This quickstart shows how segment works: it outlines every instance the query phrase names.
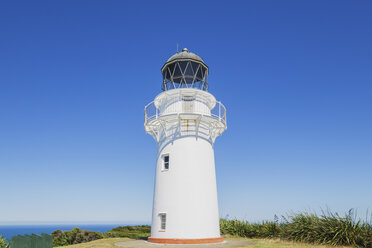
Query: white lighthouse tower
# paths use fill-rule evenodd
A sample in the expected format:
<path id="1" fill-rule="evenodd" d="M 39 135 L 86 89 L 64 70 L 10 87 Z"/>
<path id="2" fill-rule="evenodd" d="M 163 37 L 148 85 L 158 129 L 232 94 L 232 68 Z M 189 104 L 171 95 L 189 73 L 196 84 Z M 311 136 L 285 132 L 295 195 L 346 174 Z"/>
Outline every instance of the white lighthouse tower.
<path id="1" fill-rule="evenodd" d="M 161 69 L 163 77 L 162 92 L 150 103 L 145 108 L 145 129 L 147 133 L 151 134 L 156 141 L 158 146 L 153 207 L 151 236 L 147 241 L 157 243 L 192 244 L 223 242 L 223 238 L 220 236 L 217 194 L 213 145 L 217 136 L 221 135 L 226 128 L 226 111 L 224 106 L 209 93 L 207 81 L 208 67 L 200 57 L 184 48 L 183 50 L 170 57 Z"/>

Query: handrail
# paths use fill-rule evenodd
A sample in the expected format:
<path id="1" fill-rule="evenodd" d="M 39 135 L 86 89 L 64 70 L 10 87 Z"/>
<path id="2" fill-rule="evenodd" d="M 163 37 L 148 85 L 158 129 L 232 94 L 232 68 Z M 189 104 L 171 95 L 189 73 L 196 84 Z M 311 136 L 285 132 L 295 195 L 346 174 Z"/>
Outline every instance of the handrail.
<path id="1" fill-rule="evenodd" d="M 182 108 L 177 108 L 171 109 L 174 111 L 163 113 L 155 104 L 154 101 L 151 102 L 145 106 L 144 113 L 145 124 L 154 119 L 156 119 L 162 116 L 173 114 L 180 114 L 184 113 L 191 114 L 200 114 L 204 116 L 209 116 L 219 120 L 220 121 L 225 125 L 226 125 L 226 109 L 224 105 L 219 101 L 217 101 L 215 106 L 207 111 L 204 109 L 200 109 L 190 112 L 184 112 L 183 113 Z M 196 99 L 193 101 L 200 101 L 200 99 Z"/>

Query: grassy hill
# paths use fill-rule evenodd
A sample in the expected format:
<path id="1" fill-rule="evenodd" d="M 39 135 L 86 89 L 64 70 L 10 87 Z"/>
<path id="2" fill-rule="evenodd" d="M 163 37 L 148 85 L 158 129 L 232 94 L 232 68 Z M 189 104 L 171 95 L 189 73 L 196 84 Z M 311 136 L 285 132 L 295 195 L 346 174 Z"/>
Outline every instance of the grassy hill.
<path id="1" fill-rule="evenodd" d="M 279 219 L 277 218 L 273 221 L 264 221 L 260 223 L 250 223 L 246 221 L 221 219 L 220 224 L 221 234 L 230 237 L 236 237 L 252 239 L 259 239 L 257 245 L 265 245 L 257 247 L 270 247 L 270 242 L 274 242 L 272 247 L 280 247 L 284 242 L 287 246 L 294 241 L 297 246 L 301 243 L 306 243 L 311 245 L 304 245 L 301 247 L 322 247 L 316 245 L 349 246 L 365 248 L 372 248 L 372 227 L 370 222 L 358 220 L 351 209 L 345 216 L 341 216 L 336 213 L 324 213 L 319 215 L 308 213 L 301 213 Z M 112 240 L 106 238 L 117 238 L 146 239 L 150 234 L 150 226 L 143 225 L 141 226 L 127 226 L 115 228 L 105 233 L 86 231 L 75 228 L 70 231 L 65 231 L 57 230 L 52 233 L 54 246 L 63 246 L 82 243 L 97 240 L 108 239 L 101 242 L 111 242 Z M 262 241 L 265 239 L 271 239 L 274 241 Z"/>

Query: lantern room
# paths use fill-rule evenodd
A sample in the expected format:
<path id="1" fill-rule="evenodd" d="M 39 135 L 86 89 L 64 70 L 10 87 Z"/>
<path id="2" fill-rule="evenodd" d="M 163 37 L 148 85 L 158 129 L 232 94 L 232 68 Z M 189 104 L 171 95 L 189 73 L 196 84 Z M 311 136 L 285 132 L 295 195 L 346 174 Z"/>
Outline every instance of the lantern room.
<path id="1" fill-rule="evenodd" d="M 207 81 L 208 71 L 208 67 L 201 58 L 197 55 L 191 52 L 185 47 L 181 52 L 176 53 L 175 55 L 171 56 L 163 66 L 161 70 L 162 71 L 163 79 L 162 90 L 164 91 L 172 89 L 183 88 L 194 88 L 202 90 L 207 91 L 208 87 Z"/>

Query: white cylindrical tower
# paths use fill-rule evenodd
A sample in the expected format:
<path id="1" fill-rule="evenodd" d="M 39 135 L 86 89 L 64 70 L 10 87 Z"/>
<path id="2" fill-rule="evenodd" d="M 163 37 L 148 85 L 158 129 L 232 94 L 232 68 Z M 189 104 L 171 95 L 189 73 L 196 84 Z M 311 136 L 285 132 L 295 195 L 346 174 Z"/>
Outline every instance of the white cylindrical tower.
<path id="1" fill-rule="evenodd" d="M 158 95 L 155 100 L 145 107 L 145 130 L 154 137 L 158 145 L 151 236 L 147 241 L 157 243 L 190 244 L 223 242 L 223 238 L 220 235 L 216 180 L 213 144 L 217 136 L 221 135 L 226 128 L 226 111 L 224 106 L 211 94 L 207 92 L 208 86 L 207 82 L 208 68 L 202 59 L 195 54 L 185 49 L 169 58 L 162 68 L 163 80 L 163 92 Z"/>

